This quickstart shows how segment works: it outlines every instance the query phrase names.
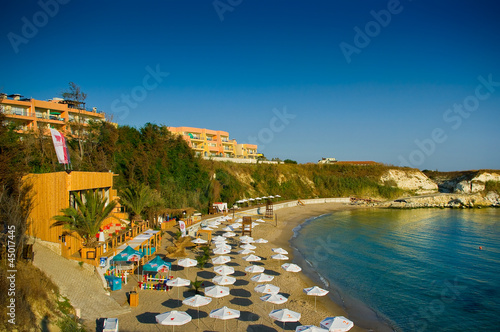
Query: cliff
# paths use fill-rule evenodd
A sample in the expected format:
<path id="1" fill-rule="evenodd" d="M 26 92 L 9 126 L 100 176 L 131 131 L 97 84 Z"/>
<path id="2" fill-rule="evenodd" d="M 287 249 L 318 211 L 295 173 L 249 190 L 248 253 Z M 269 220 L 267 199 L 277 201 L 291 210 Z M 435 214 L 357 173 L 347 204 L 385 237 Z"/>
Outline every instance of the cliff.
<path id="1" fill-rule="evenodd" d="M 427 177 L 425 174 L 418 170 L 414 169 L 389 169 L 381 176 L 380 181 L 385 184 L 395 186 L 401 189 L 406 190 L 416 191 L 417 194 L 429 193 L 438 191 L 438 185 Z"/>

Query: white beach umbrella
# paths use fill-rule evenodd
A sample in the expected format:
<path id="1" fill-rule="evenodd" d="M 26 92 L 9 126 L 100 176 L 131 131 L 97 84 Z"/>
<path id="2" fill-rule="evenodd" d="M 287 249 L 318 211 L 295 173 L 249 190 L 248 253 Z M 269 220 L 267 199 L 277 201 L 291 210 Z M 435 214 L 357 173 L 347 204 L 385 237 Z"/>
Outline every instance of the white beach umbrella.
<path id="1" fill-rule="evenodd" d="M 192 267 L 197 265 L 197 261 L 193 259 L 187 258 L 186 258 L 179 260 L 177 263 L 178 266 L 183 266 L 181 267 L 187 268 Z M 187 270 L 186 273 L 187 275 Z"/>
<path id="2" fill-rule="evenodd" d="M 212 258 L 212 263 L 215 265 L 226 264 L 226 263 L 231 261 L 231 257 L 227 256 L 217 256 L 219 257 Z"/>
<path id="3" fill-rule="evenodd" d="M 241 223 L 235 222 L 237 223 L 233 223 L 231 226 L 234 228 L 239 228 L 243 225 Z"/>
<path id="4" fill-rule="evenodd" d="M 220 248 L 215 248 L 213 251 L 214 254 L 219 255 L 227 254 L 231 252 L 231 250 L 230 249 Z"/>
<path id="5" fill-rule="evenodd" d="M 289 272 L 300 272 L 302 270 L 301 267 L 295 264 L 291 263 L 286 263 L 280 266 L 286 271 Z"/>
<path id="6" fill-rule="evenodd" d="M 280 198 L 282 196 L 278 195 L 275 195 L 275 197 Z"/>
<path id="7" fill-rule="evenodd" d="M 229 307 L 224 306 L 224 307 L 217 309 L 212 310 L 209 315 L 212 318 L 223 320 L 224 320 L 224 331 L 226 331 L 226 320 L 238 318 L 240 317 L 240 311 L 233 309 L 227 308 Z"/>
<path id="8" fill-rule="evenodd" d="M 245 268 L 245 272 L 250 273 L 261 273 L 265 271 L 264 267 L 256 265 L 251 265 Z"/>
<path id="9" fill-rule="evenodd" d="M 105 242 L 105 237 L 104 232 L 99 232 L 99 236 L 98 241 L 101 242 Z"/>
<path id="10" fill-rule="evenodd" d="M 274 199 L 274 196 L 270 195 L 272 196 L 268 196 L 268 198 L 273 199 Z"/>
<path id="11" fill-rule="evenodd" d="M 256 246 L 252 245 L 247 243 L 247 244 L 240 245 L 240 247 L 244 249 L 248 249 L 253 250 L 251 249 L 256 249 Z"/>
<path id="12" fill-rule="evenodd" d="M 255 251 L 248 249 L 242 249 L 244 250 L 240 250 L 239 249 L 238 254 L 246 255 L 250 254 L 255 253 Z"/>
<path id="13" fill-rule="evenodd" d="M 286 249 L 280 248 L 273 248 L 272 251 L 278 254 L 282 254 L 284 255 L 288 254 L 288 251 L 284 250 Z"/>
<path id="14" fill-rule="evenodd" d="M 261 259 L 260 257 L 252 254 L 249 255 L 241 258 L 244 260 L 250 262 L 256 261 L 260 261 Z"/>
<path id="15" fill-rule="evenodd" d="M 254 198 L 257 200 L 261 200 L 263 198 L 259 197 Z"/>
<path id="16" fill-rule="evenodd" d="M 229 245 L 225 243 L 218 242 L 217 244 L 216 242 L 216 246 L 217 250 L 218 248 L 230 250 L 232 249 L 231 245 Z"/>
<path id="17" fill-rule="evenodd" d="M 260 298 L 262 301 L 272 303 L 273 305 L 273 311 L 274 309 L 274 304 L 282 304 L 288 301 L 288 298 L 280 294 L 268 294 L 261 297 Z"/>
<path id="18" fill-rule="evenodd" d="M 254 289 L 256 292 L 266 294 L 275 294 L 279 293 L 280 289 L 280 288 L 271 284 L 261 284 L 257 286 Z"/>
<path id="19" fill-rule="evenodd" d="M 184 267 L 192 267 L 197 265 L 197 261 L 193 259 L 187 258 L 185 258 L 178 261 L 177 265 Z"/>
<path id="20" fill-rule="evenodd" d="M 267 199 L 268 197 L 267 196 L 263 196 L 262 199 Z"/>
<path id="21" fill-rule="evenodd" d="M 214 268 L 214 272 L 220 275 L 229 275 L 234 273 L 235 272 L 234 268 L 226 265 L 220 265 L 215 267 Z"/>
<path id="22" fill-rule="evenodd" d="M 222 231 L 226 232 L 230 232 L 234 231 L 233 227 L 229 226 L 227 226 L 223 228 Z"/>
<path id="23" fill-rule="evenodd" d="M 260 238 L 256 240 L 255 241 L 254 243 L 260 244 L 264 243 L 268 243 L 268 240 L 261 238 Z"/>
<path id="24" fill-rule="evenodd" d="M 254 220 L 257 222 L 264 223 L 265 221 L 264 220 L 259 218 L 259 219 Z"/>
<path id="25" fill-rule="evenodd" d="M 239 218 L 234 221 L 237 222 L 241 223 L 243 220 L 242 218 Z"/>
<path id="26" fill-rule="evenodd" d="M 301 319 L 301 314 L 297 312 L 292 311 L 288 309 L 278 309 L 270 312 L 269 315 L 272 318 L 278 321 L 283 322 L 283 331 L 286 322 L 297 322 Z"/>
<path id="27" fill-rule="evenodd" d="M 320 324 L 321 327 L 327 329 L 328 331 L 335 332 L 345 332 L 350 330 L 354 325 L 354 323 L 350 320 L 343 316 L 338 316 L 334 317 L 328 317 L 321 321 Z"/>
<path id="28" fill-rule="evenodd" d="M 209 221 L 207 224 L 210 226 L 214 226 L 212 227 L 218 226 L 220 225 L 220 221 L 215 220 L 211 220 L 213 221 Z"/>
<path id="29" fill-rule="evenodd" d="M 222 275 L 212 278 L 212 282 L 216 284 L 222 286 L 235 284 L 236 280 L 234 277 L 232 277 L 225 275 Z"/>
<path id="30" fill-rule="evenodd" d="M 315 300 L 315 311 L 316 309 L 316 297 L 319 296 L 324 296 L 328 294 L 330 292 L 317 286 L 312 286 L 314 287 L 304 288 L 303 290 L 306 294 L 310 296 L 314 296 Z"/>
<path id="31" fill-rule="evenodd" d="M 242 242 L 247 240 L 249 239 L 254 240 L 252 239 L 254 238 L 247 235 L 243 235 L 245 236 L 240 236 L 239 240 Z"/>
<path id="32" fill-rule="evenodd" d="M 249 198 L 248 201 L 255 201 L 255 199 L 253 198 Z"/>
<path id="33" fill-rule="evenodd" d="M 216 227 L 204 226 L 200 228 L 202 229 L 200 230 L 208 230 L 212 231 L 212 230 L 216 229 Z"/>
<path id="34" fill-rule="evenodd" d="M 213 285 L 215 286 L 206 287 L 204 290 L 205 295 L 214 298 L 220 298 L 226 296 L 230 294 L 230 291 L 228 287 L 226 287 L 218 285 Z"/>
<path id="35" fill-rule="evenodd" d="M 174 278 L 176 279 L 168 280 L 167 281 L 167 286 L 174 287 L 178 287 L 178 297 L 180 300 L 180 287 L 188 286 L 191 284 L 190 280 L 179 278 Z"/>
<path id="36" fill-rule="evenodd" d="M 263 273 L 256 275 L 251 278 L 252 281 L 257 282 L 268 282 L 273 280 L 274 278 L 275 277 L 270 275 Z"/>
<path id="37" fill-rule="evenodd" d="M 208 242 L 207 240 L 199 238 L 194 239 L 196 240 L 192 240 L 192 243 L 199 244 L 204 244 Z"/>
<path id="38" fill-rule="evenodd" d="M 207 287 L 204 289 L 205 295 L 214 298 L 219 298 L 224 297 L 230 294 L 230 291 L 228 287 L 218 285 L 214 285 L 214 286 Z"/>
<path id="39" fill-rule="evenodd" d="M 224 241 L 228 240 L 224 237 L 219 235 L 212 238 L 213 243 L 214 242 L 221 240 Z"/>
<path id="40" fill-rule="evenodd" d="M 175 325 L 182 325 L 186 324 L 191 321 L 192 317 L 188 314 L 186 312 L 178 311 L 173 310 L 175 311 L 166 312 L 155 316 L 156 321 L 158 324 L 165 325 L 172 325 L 173 327 L 173 332 L 175 327 Z"/>
<path id="41" fill-rule="evenodd" d="M 277 255 L 272 255 L 271 258 L 277 260 L 288 260 L 289 258 L 289 257 L 282 254 L 275 254 Z"/>
<path id="42" fill-rule="evenodd" d="M 303 325 L 301 326 L 297 326 L 295 331 L 298 332 L 328 332 L 328 330 L 312 325 Z"/>
<path id="43" fill-rule="evenodd" d="M 195 307 L 198 309 L 198 328 L 200 319 L 199 314 L 199 307 L 202 306 L 209 304 L 212 300 L 212 298 L 204 296 L 197 294 L 197 295 L 190 297 L 189 297 L 182 301 L 183 304 L 186 305 L 190 306 Z"/>
<path id="44" fill-rule="evenodd" d="M 248 238 L 250 239 L 240 240 L 241 243 L 246 244 L 254 243 L 256 241 L 252 238 Z"/>
<path id="45" fill-rule="evenodd" d="M 233 237 L 237 235 L 233 232 L 227 232 L 222 235 L 224 237 Z"/>

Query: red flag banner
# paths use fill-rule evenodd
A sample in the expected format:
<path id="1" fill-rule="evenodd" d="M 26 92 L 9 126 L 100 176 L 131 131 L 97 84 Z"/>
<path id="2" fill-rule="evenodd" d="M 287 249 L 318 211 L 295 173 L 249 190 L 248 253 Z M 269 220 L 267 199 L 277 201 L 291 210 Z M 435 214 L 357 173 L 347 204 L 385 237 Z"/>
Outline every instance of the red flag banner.
<path id="1" fill-rule="evenodd" d="M 54 146 L 59 163 L 64 164 L 68 164 L 70 163 L 70 159 L 65 139 L 63 135 L 59 132 L 56 130 L 51 128 L 50 130 Z"/>

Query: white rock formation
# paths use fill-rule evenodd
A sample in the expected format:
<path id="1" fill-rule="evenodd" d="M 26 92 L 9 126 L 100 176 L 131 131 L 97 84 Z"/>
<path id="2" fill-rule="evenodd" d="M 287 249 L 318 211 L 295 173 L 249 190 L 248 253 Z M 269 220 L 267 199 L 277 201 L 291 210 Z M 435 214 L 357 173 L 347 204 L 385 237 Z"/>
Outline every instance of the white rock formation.
<path id="1" fill-rule="evenodd" d="M 418 170 L 410 169 L 406 170 L 392 169 L 389 170 L 381 176 L 380 181 L 383 183 L 389 183 L 394 182 L 398 188 L 406 190 L 417 190 L 438 191 L 438 185 L 427 177 L 425 174 Z"/>
<path id="2" fill-rule="evenodd" d="M 455 192 L 462 193 L 475 193 L 484 191 L 485 187 L 485 183 L 489 181 L 496 181 L 496 182 L 500 181 L 500 175 L 495 173 L 488 173 L 486 172 L 476 176 L 470 180 L 464 180 L 456 184 L 455 188 Z"/>

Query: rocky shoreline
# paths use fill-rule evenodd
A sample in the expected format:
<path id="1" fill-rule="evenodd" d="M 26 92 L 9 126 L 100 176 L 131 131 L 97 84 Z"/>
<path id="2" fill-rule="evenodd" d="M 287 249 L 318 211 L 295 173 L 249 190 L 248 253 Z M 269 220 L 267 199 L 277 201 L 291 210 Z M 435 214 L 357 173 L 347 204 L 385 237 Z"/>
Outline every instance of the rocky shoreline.
<path id="1" fill-rule="evenodd" d="M 484 197 L 480 193 L 472 194 L 453 194 L 439 193 L 439 194 L 420 196 L 416 196 L 397 199 L 393 201 L 390 201 L 371 203 L 366 204 L 369 206 L 376 207 L 402 209 L 427 208 L 471 208 L 494 207 L 500 207 L 500 198 L 498 194 L 494 193 L 490 193 Z"/>

